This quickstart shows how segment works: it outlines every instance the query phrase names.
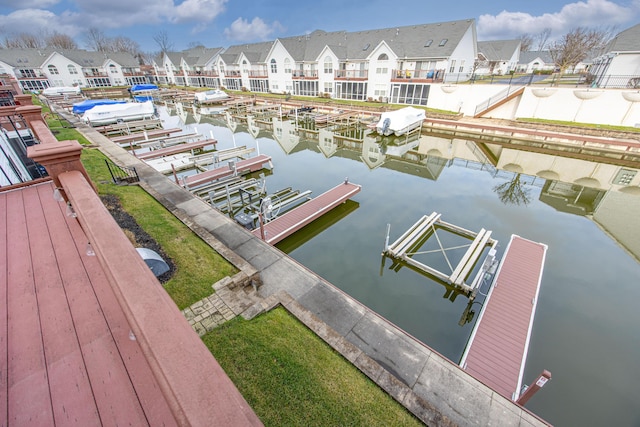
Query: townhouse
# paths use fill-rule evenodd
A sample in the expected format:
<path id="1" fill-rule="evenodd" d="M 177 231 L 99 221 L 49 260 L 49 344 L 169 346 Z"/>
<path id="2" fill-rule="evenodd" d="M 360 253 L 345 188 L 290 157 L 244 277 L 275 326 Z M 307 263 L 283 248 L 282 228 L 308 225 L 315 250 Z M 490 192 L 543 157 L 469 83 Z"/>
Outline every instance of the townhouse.
<path id="1" fill-rule="evenodd" d="M 617 34 L 611 42 L 607 46 L 604 53 L 593 59 L 592 64 L 588 70 L 593 77 L 594 84 L 603 88 L 614 87 L 640 89 L 640 23 Z"/>

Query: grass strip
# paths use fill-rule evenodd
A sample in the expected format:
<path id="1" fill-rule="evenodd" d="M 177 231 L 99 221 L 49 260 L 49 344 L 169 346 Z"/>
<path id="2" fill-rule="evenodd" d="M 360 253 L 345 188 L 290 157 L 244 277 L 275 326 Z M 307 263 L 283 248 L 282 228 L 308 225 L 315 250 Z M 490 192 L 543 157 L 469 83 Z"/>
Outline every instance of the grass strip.
<path id="1" fill-rule="evenodd" d="M 249 321 L 239 318 L 226 323 L 205 335 L 203 340 L 215 357 L 266 426 L 418 426 L 423 424 L 361 372 L 296 319 L 283 308 L 277 308 Z"/>

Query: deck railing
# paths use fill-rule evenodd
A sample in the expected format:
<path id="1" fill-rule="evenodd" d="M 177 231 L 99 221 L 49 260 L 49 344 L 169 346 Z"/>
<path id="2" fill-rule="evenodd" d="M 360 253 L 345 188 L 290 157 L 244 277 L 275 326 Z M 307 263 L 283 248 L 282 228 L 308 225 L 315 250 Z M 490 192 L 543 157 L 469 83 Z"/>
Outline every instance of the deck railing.
<path id="1" fill-rule="evenodd" d="M 105 162 L 111 176 L 114 184 L 126 184 L 130 183 L 139 182 L 139 176 L 134 166 L 133 168 L 124 166 L 120 166 L 105 158 Z"/>

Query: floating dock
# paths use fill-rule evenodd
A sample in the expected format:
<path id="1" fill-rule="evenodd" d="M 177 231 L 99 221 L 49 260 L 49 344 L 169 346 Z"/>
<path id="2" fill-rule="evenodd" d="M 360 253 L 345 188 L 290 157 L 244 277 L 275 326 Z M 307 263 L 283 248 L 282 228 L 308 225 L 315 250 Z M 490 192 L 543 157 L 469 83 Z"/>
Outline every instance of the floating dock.
<path id="1" fill-rule="evenodd" d="M 228 164 L 194 175 L 183 178 L 183 184 L 186 188 L 191 189 L 214 181 L 219 179 L 239 173 L 255 172 L 262 169 L 266 163 L 272 168 L 271 157 L 266 155 L 259 155 L 255 157 Z"/>
<path id="2" fill-rule="evenodd" d="M 191 150 L 201 149 L 206 146 L 215 145 L 218 141 L 215 139 L 207 139 L 198 141 L 185 143 L 168 147 L 152 150 L 134 155 L 141 160 L 147 160 L 193 151 Z"/>
<path id="3" fill-rule="evenodd" d="M 361 190 L 361 185 L 345 182 L 306 202 L 266 223 L 252 231 L 254 235 L 273 245 L 286 238 L 337 206 L 350 198 Z"/>
<path id="4" fill-rule="evenodd" d="M 391 245 L 385 244 L 385 249 L 383 255 L 401 261 L 422 272 L 429 274 L 461 291 L 469 297 L 474 298 L 485 274 L 491 267 L 495 258 L 495 248 L 498 242 L 491 238 L 491 231 L 483 228 L 477 233 L 441 220 L 441 214 L 434 212 L 432 214 L 423 216 Z M 436 232 L 436 227 L 472 240 L 463 256 L 454 268 L 446 256 L 446 248 L 442 247 Z M 414 257 L 418 252 L 421 246 L 432 236 L 436 238 L 443 254 L 452 269 L 450 273 L 442 272 L 419 261 Z M 491 247 L 482 267 L 471 283 L 466 282 L 487 247 Z"/>
<path id="5" fill-rule="evenodd" d="M 520 395 L 523 375 L 538 297 L 547 248 L 544 244 L 531 241 L 513 234 L 506 250 L 492 286 L 485 301 L 460 362 L 460 366 L 467 372 L 508 399 L 516 400 Z"/>
<path id="6" fill-rule="evenodd" d="M 114 143 L 120 144 L 125 143 L 125 144 L 148 140 L 159 137 L 164 137 L 169 135 L 173 133 L 177 133 L 183 130 L 179 128 L 172 128 L 170 129 L 154 129 L 135 133 L 126 135 L 117 136 L 110 138 Z"/>

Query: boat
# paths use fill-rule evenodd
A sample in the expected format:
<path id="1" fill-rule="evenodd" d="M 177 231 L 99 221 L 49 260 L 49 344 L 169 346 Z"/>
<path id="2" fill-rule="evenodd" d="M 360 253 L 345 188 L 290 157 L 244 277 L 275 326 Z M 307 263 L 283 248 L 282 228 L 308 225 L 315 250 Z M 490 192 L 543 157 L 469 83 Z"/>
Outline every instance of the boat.
<path id="1" fill-rule="evenodd" d="M 200 104 L 215 103 L 220 103 L 225 101 L 229 99 L 229 95 L 225 92 L 218 89 L 213 89 L 215 90 L 210 90 L 202 92 L 195 92 L 195 102 Z"/>
<path id="2" fill-rule="evenodd" d="M 406 107 L 399 110 L 381 113 L 380 119 L 376 125 L 376 130 L 380 135 L 389 136 L 393 134 L 400 136 L 420 127 L 425 119 L 426 117 L 425 110 L 412 107 Z"/>
<path id="3" fill-rule="evenodd" d="M 107 105 L 127 103 L 123 100 L 103 99 L 86 99 L 86 100 L 72 104 L 72 113 L 74 114 L 81 115 L 92 108 L 99 105 Z"/>
<path id="4" fill-rule="evenodd" d="M 154 84 L 137 84 L 130 87 L 129 91 L 136 102 L 152 101 L 154 96 L 158 94 L 159 90 L 158 86 Z"/>
<path id="5" fill-rule="evenodd" d="M 43 90 L 42 94 L 46 96 L 65 95 L 79 95 L 81 92 L 81 88 L 78 86 L 74 86 L 70 87 L 49 87 Z"/>
<path id="6" fill-rule="evenodd" d="M 114 104 L 100 105 L 95 106 L 84 113 L 82 117 L 83 122 L 95 126 L 104 125 L 133 120 L 142 120 L 152 118 L 156 113 L 154 105 L 152 101 L 147 101 L 143 102 L 130 102 Z"/>

